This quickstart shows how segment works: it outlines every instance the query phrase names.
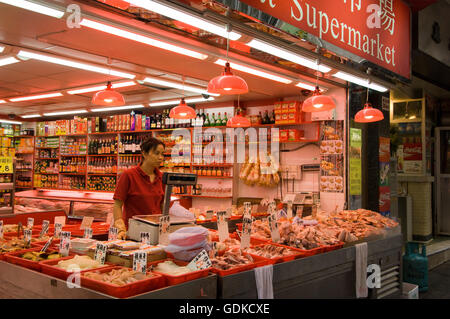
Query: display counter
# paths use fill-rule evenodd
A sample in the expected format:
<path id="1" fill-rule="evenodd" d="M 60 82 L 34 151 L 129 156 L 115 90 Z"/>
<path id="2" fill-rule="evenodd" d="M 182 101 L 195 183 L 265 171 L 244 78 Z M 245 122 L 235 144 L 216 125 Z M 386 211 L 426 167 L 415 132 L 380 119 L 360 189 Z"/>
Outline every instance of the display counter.
<path id="1" fill-rule="evenodd" d="M 355 247 L 348 247 L 326 253 L 273 265 L 273 286 L 275 299 L 284 298 L 300 299 L 317 298 L 356 298 Z M 0 262 L 0 291 L 1 297 L 18 298 L 113 298 L 101 293 L 84 288 L 72 289 L 67 287 L 66 282 L 49 276 L 4 262 Z M 250 299 L 257 299 L 255 271 L 251 270 L 224 277 L 214 275 L 157 290 L 132 297 L 137 299 L 154 298 L 191 299 L 203 298 Z M 378 264 L 381 268 L 381 288 L 369 290 L 369 298 L 394 298 L 400 296 L 402 287 L 401 274 L 402 236 L 396 235 L 382 239 L 368 242 L 368 264 Z"/>

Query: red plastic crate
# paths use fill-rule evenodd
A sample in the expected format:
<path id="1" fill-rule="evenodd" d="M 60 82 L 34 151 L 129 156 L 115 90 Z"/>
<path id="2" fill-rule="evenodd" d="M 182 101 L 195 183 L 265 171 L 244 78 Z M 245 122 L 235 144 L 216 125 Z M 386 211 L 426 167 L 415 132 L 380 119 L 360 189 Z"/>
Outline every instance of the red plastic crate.
<path id="1" fill-rule="evenodd" d="M 63 269 L 56 266 L 57 265 L 59 261 L 73 258 L 75 256 L 67 256 L 69 257 L 65 257 L 57 259 L 46 261 L 39 262 L 41 263 L 41 272 L 48 275 L 64 280 L 68 280 L 67 279 L 71 274 L 73 274 L 72 272 L 68 272 Z M 81 274 L 85 272 L 93 270 L 97 270 L 105 268 L 109 268 L 115 265 L 113 265 L 109 263 L 105 263 L 105 265 L 101 267 L 93 269 L 84 270 L 80 272 Z"/>
<path id="2" fill-rule="evenodd" d="M 213 267 L 212 266 L 211 271 L 216 274 L 223 277 L 224 276 L 230 275 L 249 270 L 259 267 L 260 267 L 272 264 L 270 260 L 262 257 L 245 253 L 243 254 L 246 255 L 250 255 L 254 261 L 253 263 L 248 264 L 241 266 L 231 268 L 227 270 L 221 270 Z"/>
<path id="3" fill-rule="evenodd" d="M 294 250 L 301 252 L 305 258 L 306 257 L 316 255 L 324 252 L 324 248 L 323 246 L 316 248 L 308 250 L 304 250 L 297 248 L 289 246 L 286 246 Z"/>
<path id="4" fill-rule="evenodd" d="M 31 243 L 30 246 L 30 248 L 26 248 L 25 250 L 25 248 L 14 252 L 11 252 L 14 253 L 20 252 L 33 248 L 39 248 L 39 249 L 43 246 L 33 243 Z M 0 253 L 0 261 L 6 260 L 6 254 L 11 254 L 11 253 L 5 252 L 4 253 Z"/>
<path id="5" fill-rule="evenodd" d="M 169 286 L 180 284 L 189 281 L 201 278 L 208 276 L 209 268 L 207 269 L 195 271 L 186 274 L 175 276 L 156 271 L 153 272 L 162 275 L 165 279 L 166 285 Z M 164 262 L 168 260 L 172 261 L 179 266 L 185 266 L 189 264 L 188 262 L 181 261 L 174 259 L 169 258 L 165 259 L 149 263 L 148 262 L 148 267 L 154 266 L 156 267 L 159 263 Z"/>
<path id="6" fill-rule="evenodd" d="M 278 263 L 280 263 L 294 260 L 305 256 L 304 253 L 297 250 L 295 250 L 288 246 L 282 245 L 275 243 L 266 243 L 268 244 L 263 244 L 251 246 L 251 248 L 258 247 L 262 247 L 268 245 L 282 247 L 289 249 L 293 253 L 290 255 L 272 258 L 263 257 L 255 254 L 254 253 L 250 253 L 252 256 L 255 255 L 259 257 L 265 258 L 270 260 L 273 264 Z"/>
<path id="7" fill-rule="evenodd" d="M 323 246 L 323 252 L 327 252 L 343 248 L 344 244 L 344 242 L 341 242 L 335 245 L 333 245 Z"/>
<path id="8" fill-rule="evenodd" d="M 157 273 L 151 272 L 147 272 L 147 274 L 152 274 L 152 277 L 121 286 L 100 281 L 89 278 L 86 278 L 83 274 L 81 277 L 81 286 L 104 293 L 108 295 L 113 296 L 119 298 L 126 298 L 137 295 L 157 289 L 161 288 L 165 286 L 165 280 L 163 276 Z M 91 270 L 82 273 L 84 274 L 92 272 L 105 273 L 109 272 L 115 269 L 122 269 L 127 267 L 114 266 L 116 267 L 105 268 L 97 270 Z"/>
<path id="9" fill-rule="evenodd" d="M 41 247 L 36 247 L 38 248 L 33 248 L 15 252 L 5 254 L 5 260 L 10 263 L 14 264 L 33 270 L 40 272 L 41 270 L 41 266 L 40 262 L 33 261 L 22 258 L 20 256 L 26 252 L 39 251 L 43 248 Z M 47 251 L 51 252 L 57 252 L 57 251 L 53 249 Z"/>

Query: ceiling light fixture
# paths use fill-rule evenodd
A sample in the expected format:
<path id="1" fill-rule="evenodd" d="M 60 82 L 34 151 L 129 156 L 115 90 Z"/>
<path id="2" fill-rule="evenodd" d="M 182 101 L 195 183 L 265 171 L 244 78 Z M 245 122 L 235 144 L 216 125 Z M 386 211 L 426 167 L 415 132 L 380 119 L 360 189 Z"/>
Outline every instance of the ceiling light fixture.
<path id="1" fill-rule="evenodd" d="M 296 84 L 297 87 L 305 89 L 311 91 L 315 91 L 316 87 L 314 85 L 306 84 L 308 83 L 298 82 L 300 83 Z M 322 88 L 319 90 L 324 91 L 324 89 Z"/>
<path id="2" fill-rule="evenodd" d="M 31 114 L 29 115 L 21 115 L 20 117 L 25 119 L 32 118 L 37 118 L 42 116 L 39 114 Z"/>
<path id="3" fill-rule="evenodd" d="M 17 124 L 21 125 L 23 123 L 18 121 L 13 121 L 0 119 L 1 124 L 2 123 L 13 124 Z"/>
<path id="4" fill-rule="evenodd" d="M 139 105 L 134 105 L 122 106 L 106 108 L 99 108 L 91 109 L 92 112 L 102 112 L 115 111 L 133 109 L 144 108 L 145 106 L 141 104 L 137 104 Z"/>
<path id="5" fill-rule="evenodd" d="M 16 63 L 20 61 L 14 57 L 6 57 L 8 58 L 4 58 L 0 59 L 0 67 L 3 66 Z"/>
<path id="6" fill-rule="evenodd" d="M 17 56 L 21 57 L 39 60 L 52 63 L 66 66 L 94 72 L 108 75 L 113 76 L 131 79 L 135 79 L 136 75 L 110 69 L 109 68 L 101 67 L 90 64 L 78 62 L 72 60 L 64 59 L 56 57 L 46 54 L 39 54 L 28 51 L 20 50 Z"/>
<path id="7" fill-rule="evenodd" d="M 381 92 L 385 92 L 389 89 L 385 87 L 372 82 L 368 79 L 355 76 L 348 73 L 342 72 L 340 71 L 334 74 L 333 75 L 333 76 L 349 82 L 363 86 L 367 88 L 375 90 Z"/>
<path id="8" fill-rule="evenodd" d="M 84 109 L 80 109 L 82 110 L 65 111 L 55 112 L 49 113 L 45 113 L 42 115 L 46 116 L 50 116 L 65 115 L 76 114 L 83 113 L 87 113 L 88 111 Z"/>
<path id="9" fill-rule="evenodd" d="M 2 53 L 5 49 L 5 47 L 0 45 L 0 53 Z"/>
<path id="10" fill-rule="evenodd" d="M 25 101 L 41 99 L 57 97 L 63 96 L 63 94 L 59 92 L 54 93 L 44 94 L 28 96 L 15 98 L 10 98 L 9 101 L 12 102 L 21 102 Z"/>
<path id="11" fill-rule="evenodd" d="M 192 119 L 196 117 L 196 113 L 195 110 L 187 105 L 184 98 L 182 98 L 179 105 L 171 109 L 169 115 L 170 118 L 186 120 L 188 119 Z"/>
<path id="12" fill-rule="evenodd" d="M 170 87 L 178 89 L 196 93 L 203 94 L 218 96 L 221 94 L 211 94 L 207 92 L 204 88 L 191 86 L 189 85 L 184 85 L 181 83 L 174 82 L 165 80 L 159 78 L 151 77 L 146 77 L 143 81 L 145 82 L 154 84 L 159 85 L 165 87 Z"/>
<path id="13" fill-rule="evenodd" d="M 292 80 L 288 79 L 287 78 L 278 76 L 274 74 L 258 70 L 258 69 L 251 68 L 243 65 L 237 64 L 233 62 L 234 63 L 230 63 L 230 66 L 234 69 L 247 73 L 261 77 L 286 84 L 288 84 L 292 83 Z M 219 59 L 215 61 L 215 64 L 222 65 L 220 66 L 225 66 L 227 62 L 223 59 Z"/>
<path id="14" fill-rule="evenodd" d="M 149 103 L 149 106 L 152 107 L 167 106 L 174 105 L 178 104 L 180 100 L 176 99 L 178 100 L 157 101 Z M 212 97 L 210 97 L 206 99 L 202 97 L 197 97 L 199 98 L 191 98 L 185 99 L 186 104 L 193 103 L 195 103 L 211 101 L 216 100 Z"/>
<path id="15" fill-rule="evenodd" d="M 92 92 L 95 92 L 107 89 L 107 85 L 103 85 L 101 86 L 90 87 L 79 89 L 78 89 L 67 91 L 67 93 L 72 95 L 81 94 Z M 114 89 L 132 86 L 136 85 L 137 84 L 133 81 L 129 81 L 125 82 L 120 82 L 112 83 L 112 88 Z"/>
<path id="16" fill-rule="evenodd" d="M 191 50 L 165 42 L 160 41 L 152 38 L 128 31 L 108 25 L 91 20 L 87 19 L 83 19 L 80 23 L 80 25 L 101 31 L 117 36 L 149 45 L 184 55 L 203 60 L 209 56 L 204 54 Z"/>
<path id="17" fill-rule="evenodd" d="M 362 123 L 369 123 L 374 122 L 381 121 L 384 119 L 384 115 L 381 111 L 377 109 L 372 107 L 371 103 L 368 102 L 369 93 L 369 89 L 367 89 L 367 93 L 366 102 L 364 108 L 356 113 L 355 118 L 355 122 Z"/>
<path id="18" fill-rule="evenodd" d="M 50 16 L 53 17 L 58 18 L 58 19 L 63 17 L 65 13 L 64 11 L 59 10 L 46 6 L 39 4 L 33 1 L 19 0 L 0 0 L 0 3 L 3 3 L 22 8 L 23 9 Z"/>
<path id="19" fill-rule="evenodd" d="M 124 96 L 120 93 L 112 89 L 112 85 L 110 81 L 107 84 L 107 88 L 94 94 L 93 98 L 92 99 L 92 104 L 96 105 L 109 106 L 121 106 L 125 105 L 125 101 Z"/>
<path id="20" fill-rule="evenodd" d="M 0 104 L 7 103 L 5 100 L 0 100 Z"/>
<path id="21" fill-rule="evenodd" d="M 224 37 L 228 37 L 234 41 L 238 40 L 241 36 L 241 34 L 234 32 L 228 32 L 227 26 L 217 24 L 207 20 L 184 11 L 178 9 L 173 6 L 158 1 L 150 0 L 124 0 L 134 6 L 140 7 L 157 13 L 170 18 L 176 20 L 180 21 L 184 23 L 217 35 Z"/>
<path id="22" fill-rule="evenodd" d="M 299 55 L 275 46 L 260 40 L 254 39 L 246 44 L 251 47 L 256 49 L 278 57 L 312 69 L 317 70 L 317 63 L 313 60 L 303 57 Z M 318 65 L 318 71 L 326 73 L 332 69 L 324 65 Z"/>

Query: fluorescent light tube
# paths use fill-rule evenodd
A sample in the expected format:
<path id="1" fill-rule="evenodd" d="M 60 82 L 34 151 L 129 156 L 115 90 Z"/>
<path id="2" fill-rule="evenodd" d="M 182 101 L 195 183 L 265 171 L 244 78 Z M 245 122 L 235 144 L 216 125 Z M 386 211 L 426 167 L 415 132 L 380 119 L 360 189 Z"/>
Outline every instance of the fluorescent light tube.
<path id="1" fill-rule="evenodd" d="M 161 102 L 156 101 L 156 102 L 149 103 L 149 106 L 153 107 L 164 106 L 175 105 L 179 104 L 181 99 L 172 99 L 174 100 L 159 101 Z M 211 101 L 215 99 L 212 97 L 205 99 L 201 97 L 197 97 L 199 98 L 191 98 L 185 99 L 185 101 L 187 104 L 191 103 L 195 103 L 202 102 Z"/>
<path id="2" fill-rule="evenodd" d="M 229 37 L 229 39 L 234 41 L 238 40 L 241 36 L 241 34 L 232 31 L 227 33 L 227 25 L 220 25 L 186 12 L 153 0 L 124 0 L 134 6 L 137 6 L 157 13 L 162 15 L 195 27 L 206 31 L 226 38 Z"/>
<path id="3" fill-rule="evenodd" d="M 20 62 L 19 60 L 14 57 L 6 57 L 8 58 L 4 58 L 0 59 L 0 67 L 2 66 L 11 64 L 15 63 Z"/>
<path id="4" fill-rule="evenodd" d="M 19 0 L 0 0 L 0 3 L 3 3 L 22 8 L 23 9 L 28 10 L 42 14 L 57 18 L 61 18 L 64 16 L 65 12 L 63 11 L 48 7 L 37 3 L 33 1 Z"/>
<path id="5" fill-rule="evenodd" d="M 10 102 L 19 102 L 32 100 L 50 98 L 63 96 L 61 93 L 57 92 L 58 93 L 53 93 L 37 95 L 27 96 L 23 97 L 13 98 L 9 99 Z"/>
<path id="6" fill-rule="evenodd" d="M 21 117 L 26 119 L 30 118 L 34 118 L 41 117 L 41 115 L 39 114 L 32 114 L 30 115 L 21 115 Z"/>
<path id="7" fill-rule="evenodd" d="M 14 121 L 0 119 L 1 124 L 2 123 L 13 124 L 22 124 L 22 122 Z"/>
<path id="8" fill-rule="evenodd" d="M 80 25 L 101 31 L 117 36 L 149 45 L 184 55 L 203 60 L 209 56 L 204 54 L 165 42 L 160 41 L 152 38 L 128 31 L 111 26 L 87 19 L 83 19 L 80 23 Z"/>
<path id="9" fill-rule="evenodd" d="M 237 70 L 254 75 L 268 79 L 286 84 L 288 84 L 292 83 L 292 80 L 270 73 L 262 71 L 232 62 L 230 62 L 230 67 Z M 226 62 L 225 60 L 219 59 L 215 61 L 215 64 L 225 66 Z"/>
<path id="10" fill-rule="evenodd" d="M 0 104 L 6 103 L 6 101 L 4 100 L 0 100 Z"/>
<path id="11" fill-rule="evenodd" d="M 154 84 L 166 87 L 170 87 L 186 91 L 194 92 L 195 93 L 211 95 L 215 96 L 219 96 L 219 94 L 214 94 L 207 92 L 207 89 L 205 89 L 188 85 L 184 85 L 181 83 L 173 82 L 152 77 L 146 77 L 143 81 L 145 82 Z"/>
<path id="12" fill-rule="evenodd" d="M 42 115 L 47 116 L 65 115 L 66 115 L 82 113 L 87 113 L 88 111 L 83 109 L 82 110 L 64 111 L 59 112 L 45 113 Z"/>
<path id="13" fill-rule="evenodd" d="M 301 82 L 299 82 L 296 86 L 307 90 L 314 91 L 316 87 L 313 85 L 308 84 Z"/>
<path id="14" fill-rule="evenodd" d="M 110 69 L 102 67 L 95 66 L 90 64 L 82 63 L 70 60 L 60 58 L 48 55 L 34 53 L 32 52 L 21 50 L 18 54 L 18 56 L 28 58 L 35 59 L 52 63 L 66 66 L 85 70 L 124 78 L 133 79 L 136 77 L 135 75 L 128 73 L 117 71 Z"/>
<path id="15" fill-rule="evenodd" d="M 369 80 L 364 78 L 359 77 L 343 72 L 340 71 L 335 74 L 333 74 L 333 76 L 349 82 L 363 86 L 377 91 L 384 92 L 388 91 L 388 88 L 382 86 L 375 83 L 369 83 Z"/>
<path id="16" fill-rule="evenodd" d="M 281 58 L 315 70 L 325 73 L 329 72 L 332 69 L 322 64 L 317 65 L 317 64 L 314 60 L 308 59 L 299 55 L 277 47 L 265 42 L 255 39 L 246 44 L 251 47 L 267 53 L 273 55 L 277 56 Z"/>
<path id="17" fill-rule="evenodd" d="M 141 104 L 137 105 L 121 106 L 115 107 L 103 108 L 99 108 L 91 109 L 92 112 L 104 112 L 111 111 L 124 110 L 131 109 L 144 108 L 145 106 Z"/>
<path id="18" fill-rule="evenodd" d="M 102 85 L 102 86 L 89 87 L 80 89 L 78 89 L 67 91 L 67 93 L 72 95 L 93 92 L 102 91 L 100 90 L 104 90 L 108 87 L 106 85 Z M 112 87 L 113 89 L 126 87 L 136 85 L 136 83 L 132 81 L 130 81 L 126 82 L 112 83 Z"/>
<path id="19" fill-rule="evenodd" d="M 0 45 L 0 53 L 2 53 L 4 51 L 5 47 Z"/>

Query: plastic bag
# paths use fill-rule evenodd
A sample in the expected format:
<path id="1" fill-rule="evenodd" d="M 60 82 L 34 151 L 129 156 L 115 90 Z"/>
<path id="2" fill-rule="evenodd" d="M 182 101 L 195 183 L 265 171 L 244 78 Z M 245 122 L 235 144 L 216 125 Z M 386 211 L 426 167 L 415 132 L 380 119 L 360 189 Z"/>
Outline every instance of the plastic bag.
<path id="1" fill-rule="evenodd" d="M 191 220 L 195 220 L 195 218 L 194 214 L 180 205 L 178 201 L 175 201 L 169 211 L 169 215 L 170 215 L 174 217 L 186 219 Z"/>
<path id="2" fill-rule="evenodd" d="M 209 233 L 207 229 L 201 226 L 196 226 L 194 227 L 184 227 L 177 230 L 169 235 L 170 245 L 173 245 L 186 247 L 190 247 L 200 243 L 207 239 Z"/>

